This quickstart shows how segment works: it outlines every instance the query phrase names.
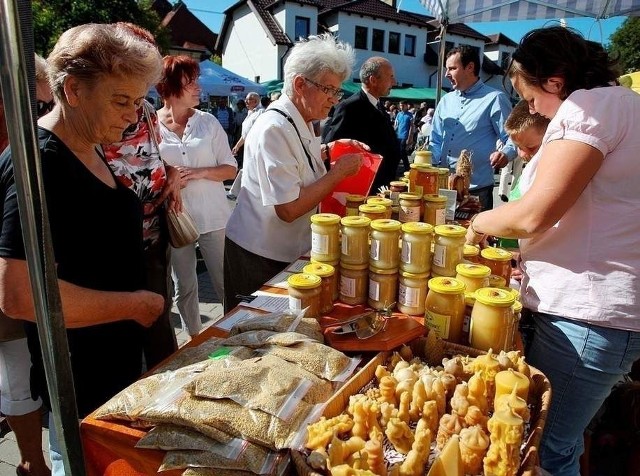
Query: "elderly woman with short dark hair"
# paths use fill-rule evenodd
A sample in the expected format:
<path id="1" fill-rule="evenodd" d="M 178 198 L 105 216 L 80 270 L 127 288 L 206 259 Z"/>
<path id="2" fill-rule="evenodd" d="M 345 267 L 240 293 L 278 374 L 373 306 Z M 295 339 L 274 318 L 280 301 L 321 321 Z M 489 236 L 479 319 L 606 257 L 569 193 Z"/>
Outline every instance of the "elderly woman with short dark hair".
<path id="1" fill-rule="evenodd" d="M 100 145 L 120 140 L 126 128 L 138 120 L 137 108 L 161 72 L 161 58 L 156 48 L 123 29 L 110 25 L 88 24 L 72 28 L 62 34 L 49 57 L 49 80 L 56 104 L 51 112 L 39 120 L 38 132 L 42 174 L 65 325 L 67 333 L 79 415 L 83 417 L 138 378 L 142 369 L 142 328 L 152 324 L 162 311 L 165 300 L 158 294 L 145 290 L 142 237 L 142 210 L 137 197 L 114 177 L 102 154 Z M 10 149 L 0 157 L 0 175 L 4 214 L 0 234 L 0 307 L 8 316 L 25 320 L 32 359 L 32 391 L 47 403 L 48 394 L 22 237 Z M 52 474 L 65 474 L 55 432 L 55 425 L 50 425 Z"/>

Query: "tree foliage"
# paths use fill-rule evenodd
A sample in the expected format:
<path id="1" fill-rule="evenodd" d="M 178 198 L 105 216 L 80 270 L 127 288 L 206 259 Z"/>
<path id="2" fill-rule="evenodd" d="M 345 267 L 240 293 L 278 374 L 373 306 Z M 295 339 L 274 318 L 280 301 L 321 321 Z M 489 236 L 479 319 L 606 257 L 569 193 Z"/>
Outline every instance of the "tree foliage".
<path id="1" fill-rule="evenodd" d="M 36 52 L 46 57 L 52 49 L 61 33 L 74 26 L 89 23 L 108 23 L 122 21 L 138 24 L 153 33 L 161 50 L 167 50 L 170 43 L 168 32 L 160 24 L 160 17 L 150 8 L 151 0 L 32 0 L 32 4 L 34 31 L 34 42 Z"/>
<path id="2" fill-rule="evenodd" d="M 613 57 L 618 58 L 621 69 L 624 73 L 628 73 L 640 70 L 640 50 L 638 46 L 640 43 L 640 17 L 628 17 L 616 31 L 611 35 L 608 50 Z"/>

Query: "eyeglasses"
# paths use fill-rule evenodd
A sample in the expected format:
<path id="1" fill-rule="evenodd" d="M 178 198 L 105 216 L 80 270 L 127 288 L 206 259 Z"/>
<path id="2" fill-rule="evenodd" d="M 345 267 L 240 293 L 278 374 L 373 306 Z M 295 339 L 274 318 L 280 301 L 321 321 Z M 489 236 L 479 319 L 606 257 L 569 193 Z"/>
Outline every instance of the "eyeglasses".
<path id="1" fill-rule="evenodd" d="M 388 316 L 384 312 L 374 311 L 370 311 L 358 315 L 346 321 L 343 321 L 339 327 L 332 330 L 333 334 L 340 335 L 354 333 L 358 339 L 367 339 L 377 334 L 381 331 L 385 329 Z"/>
<path id="2" fill-rule="evenodd" d="M 338 89 L 329 86 L 323 85 L 304 77 L 304 80 L 310 83 L 329 96 L 339 100 L 344 96 L 344 92 Z"/>
<path id="3" fill-rule="evenodd" d="M 54 100 L 47 102 L 41 100 L 37 100 L 36 107 L 37 105 L 37 116 L 40 117 L 46 114 L 52 110 L 55 104 Z"/>

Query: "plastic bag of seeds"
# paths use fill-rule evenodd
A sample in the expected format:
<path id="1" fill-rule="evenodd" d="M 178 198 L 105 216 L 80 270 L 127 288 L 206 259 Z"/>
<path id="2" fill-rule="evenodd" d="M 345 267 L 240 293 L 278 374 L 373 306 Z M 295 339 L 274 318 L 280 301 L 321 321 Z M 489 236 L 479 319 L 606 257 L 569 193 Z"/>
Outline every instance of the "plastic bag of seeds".
<path id="1" fill-rule="evenodd" d="M 166 424 L 162 424 L 153 428 L 136 443 L 136 448 L 149 449 L 154 449 L 167 451 L 176 450 L 197 450 L 213 452 L 225 458 L 235 460 L 246 448 L 250 443 L 245 440 L 237 439 L 233 439 L 229 443 L 223 444 L 193 429 L 176 425 Z"/>
<path id="2" fill-rule="evenodd" d="M 221 363 L 209 360 L 190 365 L 175 371 L 168 371 L 156 374 L 140 379 L 121 391 L 100 407 L 95 414 L 95 418 L 102 420 L 118 420 L 133 421 L 137 419 L 139 410 L 146 401 L 156 398 L 168 388 L 180 388 L 190 381 L 196 375 L 202 372 L 211 366 L 220 366 Z"/>
<path id="3" fill-rule="evenodd" d="M 176 469 L 197 468 L 232 469 L 246 470 L 259 475 L 271 474 L 277 466 L 278 461 L 281 456 L 281 452 L 277 452 L 271 451 L 258 445 L 251 444 L 235 459 L 226 459 L 212 452 L 206 451 L 170 451 L 166 454 L 162 464 L 158 471 L 163 471 Z"/>
<path id="4" fill-rule="evenodd" d="M 244 439 L 275 450 L 303 446 L 298 436 L 307 421 L 315 421 L 323 409 L 323 405 L 310 405 L 303 401 L 297 405 L 292 416 L 286 422 L 263 411 L 247 409 L 229 399 L 205 399 L 194 396 L 184 390 L 178 392 L 167 392 L 162 398 L 158 399 L 139 413 L 139 417 L 145 421 L 157 424 L 164 423 L 172 423 L 193 428 L 221 442 L 216 432 L 223 435 Z"/>
<path id="5" fill-rule="evenodd" d="M 244 360 L 255 356 L 252 349 L 245 347 L 236 347 L 224 346 L 222 343 L 224 339 L 218 338 L 212 338 L 195 347 L 182 348 L 173 358 L 162 366 L 154 370 L 153 373 L 160 373 L 169 370 L 177 370 L 186 366 L 209 359 L 213 355 L 217 355 L 223 353 L 231 359 L 240 360 Z"/>
<path id="6" fill-rule="evenodd" d="M 303 317 L 307 309 L 301 311 L 291 310 L 280 312 L 276 312 L 268 314 L 244 319 L 235 324 L 229 332 L 229 336 L 233 336 L 244 332 L 256 330 L 269 330 L 275 332 L 295 332 L 306 335 L 312 339 L 320 342 L 324 342 L 323 334 L 320 325 L 316 319 Z"/>
<path id="7" fill-rule="evenodd" d="M 187 468 L 182 474 L 182 476 L 251 476 L 255 474 L 248 471 L 238 470 L 231 470 L 216 468 Z M 284 453 L 280 457 L 276 467 L 268 476 L 283 476 L 292 474 L 291 463 L 291 459 L 289 453 Z"/>
<path id="8" fill-rule="evenodd" d="M 290 362 L 296 363 L 317 376 L 332 381 L 345 381 L 353 372 L 361 360 L 359 357 L 350 358 L 341 352 L 323 344 L 316 342 L 303 342 L 290 346 L 269 345 L 259 349 L 259 353 L 274 355 Z"/>
<path id="9" fill-rule="evenodd" d="M 211 372 L 204 372 L 185 387 L 187 391 L 198 397 L 214 399 L 228 398 L 247 408 L 261 410 L 286 421 L 292 416 L 297 406 L 312 386 L 312 381 L 288 373 L 271 360 L 257 359 L 242 362 L 228 369 L 215 369 Z"/>

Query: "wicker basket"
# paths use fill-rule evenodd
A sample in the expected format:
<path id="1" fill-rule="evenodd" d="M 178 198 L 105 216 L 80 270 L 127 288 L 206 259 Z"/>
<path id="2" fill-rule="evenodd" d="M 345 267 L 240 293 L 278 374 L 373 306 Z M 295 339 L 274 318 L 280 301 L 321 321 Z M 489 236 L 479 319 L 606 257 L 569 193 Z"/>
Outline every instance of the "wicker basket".
<path id="1" fill-rule="evenodd" d="M 531 415 L 531 423 L 524 447 L 519 474 L 521 476 L 533 476 L 539 463 L 538 454 L 538 449 L 545 423 L 551 398 L 551 389 L 549 381 L 543 373 L 531 366 L 530 404 L 532 402 Z M 388 362 L 391 352 L 380 352 L 348 381 L 328 402 L 323 415 L 329 419 L 342 413 L 347 406 L 350 396 L 357 393 L 374 378 L 376 366 Z M 431 365 L 440 365 L 442 358 L 457 355 L 468 355 L 474 357 L 484 353 L 476 349 L 439 340 L 435 350 L 432 346 L 427 349 L 427 338 L 418 338 L 409 343 L 414 355 L 423 358 Z M 306 454 L 296 451 L 292 451 L 292 460 L 299 476 L 324 476 L 315 471 L 306 463 Z"/>

